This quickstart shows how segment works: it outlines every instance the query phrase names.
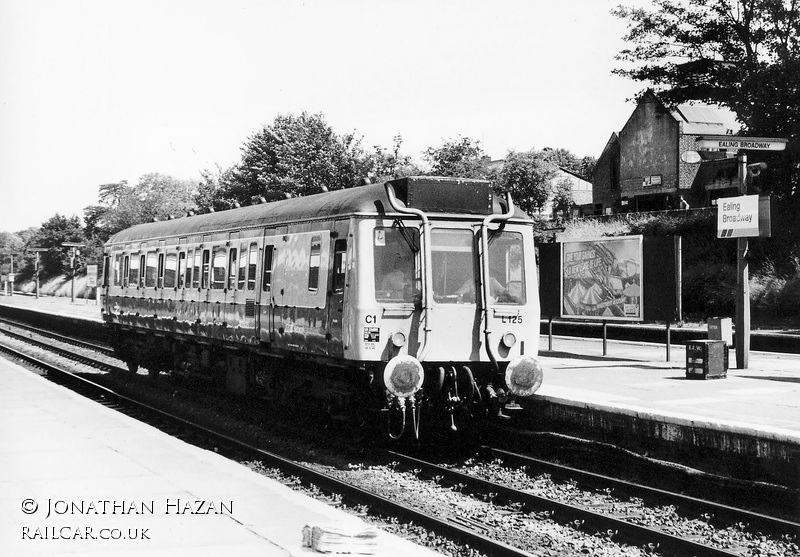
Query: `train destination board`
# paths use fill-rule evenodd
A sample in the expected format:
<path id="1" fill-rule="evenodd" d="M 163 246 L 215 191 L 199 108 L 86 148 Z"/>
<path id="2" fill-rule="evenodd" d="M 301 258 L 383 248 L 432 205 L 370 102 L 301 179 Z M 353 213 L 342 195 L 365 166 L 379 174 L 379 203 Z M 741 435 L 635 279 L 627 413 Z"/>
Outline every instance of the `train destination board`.
<path id="1" fill-rule="evenodd" d="M 699 136 L 696 141 L 696 148 L 703 150 L 725 150 L 729 151 L 744 150 L 779 151 L 784 150 L 788 141 L 785 139 L 777 138 L 742 137 L 723 135 Z"/>

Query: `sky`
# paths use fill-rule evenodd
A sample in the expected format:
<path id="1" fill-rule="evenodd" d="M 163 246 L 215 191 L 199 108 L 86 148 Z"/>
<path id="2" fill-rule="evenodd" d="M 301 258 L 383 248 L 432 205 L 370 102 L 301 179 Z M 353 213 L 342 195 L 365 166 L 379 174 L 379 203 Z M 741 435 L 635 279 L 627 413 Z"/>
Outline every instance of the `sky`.
<path id="1" fill-rule="evenodd" d="M 395 135 L 403 136 L 401 152 L 421 164 L 424 150 L 464 136 L 476 139 L 491 158 L 502 159 L 510 151 L 563 147 L 578 156 L 599 156 L 612 133 L 621 129 L 633 110 L 631 99 L 644 85 L 610 74 L 620 63 L 613 58 L 624 46 L 625 23 L 609 13 L 615 5 L 639 3 L 643 0 L 427 0 L 0 0 L 0 231 L 14 232 L 39 225 L 56 214 L 83 217 L 83 208 L 96 203 L 99 185 L 125 180 L 134 185 L 142 175 L 155 172 L 199 181 L 202 169 L 228 168 L 240 160 L 242 144 L 280 114 L 321 113 L 336 134 L 355 133 L 365 147 L 391 147 Z"/>

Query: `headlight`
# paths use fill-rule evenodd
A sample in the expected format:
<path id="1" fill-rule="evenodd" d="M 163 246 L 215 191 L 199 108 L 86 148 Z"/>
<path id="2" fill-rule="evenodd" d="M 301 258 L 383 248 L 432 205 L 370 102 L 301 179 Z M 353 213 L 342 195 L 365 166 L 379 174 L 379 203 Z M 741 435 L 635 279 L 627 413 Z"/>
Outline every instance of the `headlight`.
<path id="1" fill-rule="evenodd" d="M 503 334 L 501 341 L 503 345 L 509 349 L 513 347 L 516 343 L 516 338 L 514 334 L 510 332 Z"/>
<path id="2" fill-rule="evenodd" d="M 391 340 L 393 345 L 398 348 L 404 346 L 406 342 L 406 338 L 405 334 L 401 331 L 395 331 L 391 336 Z"/>
<path id="3" fill-rule="evenodd" d="M 391 359 L 387 364 L 383 372 L 384 383 L 388 391 L 397 396 L 402 397 L 407 397 L 413 395 L 422 385 L 424 378 L 424 371 L 422 366 L 416 358 L 408 355 L 400 355 Z"/>
<path id="4" fill-rule="evenodd" d="M 543 371 L 538 361 L 530 356 L 521 356 L 511 361 L 508 366 L 505 373 L 505 381 L 510 391 L 515 395 L 521 397 L 527 397 L 533 395 L 542 384 L 543 376 Z"/>

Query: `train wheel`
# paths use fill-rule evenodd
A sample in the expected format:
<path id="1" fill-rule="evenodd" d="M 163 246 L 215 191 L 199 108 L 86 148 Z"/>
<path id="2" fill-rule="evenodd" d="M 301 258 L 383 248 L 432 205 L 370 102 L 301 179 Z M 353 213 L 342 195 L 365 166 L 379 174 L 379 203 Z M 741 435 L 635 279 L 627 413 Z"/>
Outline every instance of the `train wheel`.
<path id="1" fill-rule="evenodd" d="M 131 374 L 136 374 L 138 371 L 140 363 L 140 350 L 137 344 L 133 341 L 125 341 L 122 352 L 123 356 L 122 358 L 126 364 L 127 367 Z"/>

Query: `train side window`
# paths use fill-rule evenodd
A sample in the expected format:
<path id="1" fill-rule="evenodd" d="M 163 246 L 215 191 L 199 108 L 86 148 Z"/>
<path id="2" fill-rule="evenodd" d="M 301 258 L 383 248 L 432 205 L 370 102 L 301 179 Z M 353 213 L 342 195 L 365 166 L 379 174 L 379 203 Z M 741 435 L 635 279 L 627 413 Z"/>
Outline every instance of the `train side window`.
<path id="1" fill-rule="evenodd" d="M 158 271 L 157 288 L 164 288 L 164 274 L 165 270 L 164 265 L 164 257 L 165 257 L 163 253 L 158 253 Z"/>
<path id="2" fill-rule="evenodd" d="M 247 290 L 255 290 L 256 279 L 257 275 L 258 252 L 257 243 L 251 243 L 249 248 L 247 284 Z"/>
<path id="3" fill-rule="evenodd" d="M 227 286 L 228 290 L 234 290 L 236 286 L 237 270 L 237 248 L 230 248 L 229 257 L 229 267 L 228 284 Z"/>
<path id="4" fill-rule="evenodd" d="M 211 287 L 213 289 L 224 289 L 226 281 L 226 271 L 227 255 L 225 247 L 217 247 L 213 248 Z"/>
<path id="5" fill-rule="evenodd" d="M 247 255 L 247 244 L 242 243 L 240 249 L 239 261 L 238 270 L 238 282 L 237 286 L 238 290 L 244 290 L 246 283 Z"/>
<path id="6" fill-rule="evenodd" d="M 318 289 L 319 281 L 319 272 L 321 260 L 321 236 L 312 236 L 311 241 L 311 246 L 309 258 L 309 272 L 308 289 L 313 291 Z"/>
<path id="7" fill-rule="evenodd" d="M 209 289 L 210 269 L 210 259 L 211 253 L 209 249 L 205 249 L 202 253 L 202 274 L 201 289 Z"/>
<path id="8" fill-rule="evenodd" d="M 121 267 L 120 269 L 121 262 L 120 260 L 122 256 L 118 255 L 114 256 L 113 273 L 113 286 L 120 286 L 122 281 L 121 278 Z"/>
<path id="9" fill-rule="evenodd" d="M 188 250 L 186 258 L 185 267 L 185 272 L 184 274 L 185 278 L 184 282 L 182 286 L 186 288 L 190 288 L 191 286 L 192 258 L 193 260 L 193 250 Z"/>
<path id="10" fill-rule="evenodd" d="M 149 252 L 146 256 L 145 278 L 144 285 L 149 288 L 155 287 L 157 283 L 158 255 L 156 252 Z"/>
<path id="11" fill-rule="evenodd" d="M 164 266 L 162 284 L 164 288 L 174 288 L 176 285 L 176 274 L 178 263 L 178 256 L 174 253 L 167 254 L 164 262 Z"/>
<path id="12" fill-rule="evenodd" d="M 130 258 L 129 254 L 124 256 L 123 271 L 123 286 L 128 287 L 130 283 L 130 272 L 131 274 L 130 265 Z"/>
<path id="13" fill-rule="evenodd" d="M 145 284 L 146 270 L 147 266 L 146 261 L 146 254 L 142 254 L 139 258 L 139 270 L 138 285 L 144 288 Z"/>
<path id="14" fill-rule="evenodd" d="M 262 290 L 265 292 L 270 292 L 273 272 L 274 250 L 274 245 L 266 245 L 264 249 L 263 275 L 262 286 Z"/>
<path id="15" fill-rule="evenodd" d="M 334 246 L 333 277 L 333 292 L 342 292 L 344 288 L 345 284 L 346 259 L 347 243 L 345 239 L 340 239 L 335 241 Z"/>
<path id="16" fill-rule="evenodd" d="M 200 285 L 200 280 L 201 262 L 202 254 L 200 249 L 196 249 L 194 252 L 193 268 L 192 273 L 192 280 L 191 287 L 199 289 Z"/>

